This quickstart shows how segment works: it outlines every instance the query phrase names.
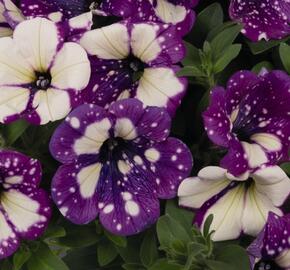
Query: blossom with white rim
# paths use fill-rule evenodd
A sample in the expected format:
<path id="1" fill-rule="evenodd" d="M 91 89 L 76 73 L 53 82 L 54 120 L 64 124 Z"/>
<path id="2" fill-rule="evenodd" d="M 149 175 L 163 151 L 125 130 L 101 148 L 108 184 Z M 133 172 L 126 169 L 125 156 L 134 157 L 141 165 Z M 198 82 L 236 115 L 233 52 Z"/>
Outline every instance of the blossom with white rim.
<path id="1" fill-rule="evenodd" d="M 170 118 L 166 110 L 156 107 L 145 107 L 138 99 L 124 99 L 111 104 L 107 110 L 95 105 L 83 105 L 74 110 L 56 130 L 50 142 L 50 149 L 53 156 L 63 164 L 56 173 L 52 182 L 52 195 L 53 199 L 63 215 L 72 222 L 79 224 L 87 223 L 93 220 L 99 215 L 100 221 L 108 231 L 121 235 L 129 235 L 137 233 L 154 223 L 159 216 L 159 199 L 167 199 L 175 197 L 179 183 L 189 174 L 192 166 L 192 159 L 189 149 L 179 140 L 168 137 L 170 128 Z"/>
<path id="2" fill-rule="evenodd" d="M 15 252 L 20 245 L 21 240 L 34 240 L 42 234 L 48 225 L 51 214 L 51 202 L 46 192 L 38 187 L 41 179 L 41 166 L 39 162 L 15 151 L 0 151 L 0 170 L 1 174 L 0 185 L 0 259 L 6 258 Z"/>
<path id="3" fill-rule="evenodd" d="M 221 166 L 226 168 L 235 176 L 254 170 L 264 164 L 270 164 L 274 165 L 283 160 L 288 160 L 288 151 L 290 143 L 290 113 L 289 109 L 290 99 L 290 76 L 282 71 L 264 72 L 258 75 L 249 71 L 239 71 L 230 78 L 225 89 L 221 87 L 216 87 L 212 90 L 211 99 L 211 103 L 208 108 L 203 114 L 205 129 L 210 139 L 216 144 L 228 149 L 228 152 L 221 162 Z"/>
<path id="4" fill-rule="evenodd" d="M 63 38 L 59 32 L 56 24 L 44 18 L 35 18 L 35 19 L 24 21 L 17 26 L 13 34 L 13 38 L 7 37 L 0 39 L 0 122 L 6 123 L 22 117 L 35 124 L 44 124 L 64 118 L 76 104 L 82 102 L 82 91 L 88 84 L 90 77 L 90 64 L 86 52 L 79 44 L 71 42 L 63 42 Z"/>
<path id="5" fill-rule="evenodd" d="M 166 108 L 172 116 L 180 104 L 182 98 L 185 94 L 187 86 L 187 80 L 183 77 L 177 77 L 175 73 L 178 69 L 173 65 L 185 57 L 185 48 L 180 37 L 176 35 L 176 30 L 173 26 L 148 22 L 144 23 L 134 23 L 126 21 L 121 23 L 116 23 L 109 26 L 86 32 L 80 40 L 80 44 L 86 49 L 90 57 L 93 73 L 88 89 L 91 93 L 88 97 L 88 103 L 93 103 L 104 107 L 117 100 L 130 97 L 139 99 L 146 105 Z"/>
<path id="6" fill-rule="evenodd" d="M 186 179 L 180 184 L 178 192 L 180 206 L 194 209 L 198 209 L 196 214 L 195 221 L 202 228 L 205 221 L 210 214 L 214 214 L 214 218 L 211 229 L 215 231 L 213 235 L 213 240 L 218 241 L 228 240 L 238 238 L 243 233 L 250 235 L 255 236 L 261 231 L 265 224 L 270 211 L 282 216 L 282 212 L 279 208 L 289 196 L 290 192 L 290 180 L 283 170 L 277 166 L 271 166 L 258 169 L 247 177 L 243 178 L 234 177 L 221 167 L 210 166 L 202 169 L 198 174 L 198 176 Z"/>
<path id="7" fill-rule="evenodd" d="M 251 269 L 256 270 L 264 269 L 275 270 L 286 270 L 290 269 L 290 214 L 281 217 L 273 213 L 269 213 L 268 219 L 266 224 L 263 230 L 261 231 L 256 239 L 247 249 L 250 257 L 251 265 Z"/>

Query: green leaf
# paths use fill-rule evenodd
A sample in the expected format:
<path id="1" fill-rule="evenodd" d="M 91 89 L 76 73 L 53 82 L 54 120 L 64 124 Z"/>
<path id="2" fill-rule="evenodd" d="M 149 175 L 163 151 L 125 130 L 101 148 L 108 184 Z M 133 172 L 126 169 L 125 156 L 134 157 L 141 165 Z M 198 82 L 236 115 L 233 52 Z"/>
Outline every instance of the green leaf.
<path id="1" fill-rule="evenodd" d="M 31 256 L 31 253 L 29 249 L 25 247 L 21 247 L 14 255 L 13 258 L 13 266 L 14 266 L 13 270 L 20 270 L 24 264 L 28 261 Z"/>
<path id="2" fill-rule="evenodd" d="M 231 266 L 231 269 L 240 270 L 250 270 L 250 263 L 248 255 L 245 249 L 237 245 L 229 245 L 224 248 L 217 251 L 215 255 L 216 255 L 216 260 L 223 262 Z"/>
<path id="3" fill-rule="evenodd" d="M 256 73 L 257 74 L 259 74 L 263 68 L 265 68 L 269 71 L 273 69 L 273 65 L 269 62 L 267 61 L 263 61 L 255 65 L 252 69 L 252 71 Z"/>
<path id="4" fill-rule="evenodd" d="M 197 68 L 201 66 L 201 62 L 199 49 L 197 48 L 193 45 L 188 42 L 184 41 L 184 42 L 186 49 L 186 55 L 182 62 L 183 65 L 186 66 L 196 66 Z"/>
<path id="5" fill-rule="evenodd" d="M 225 30 L 225 29 L 234 25 L 236 25 L 236 23 L 232 21 L 227 21 L 229 22 L 226 22 L 220 25 L 218 25 L 211 29 L 212 30 L 208 33 L 207 40 L 210 42 L 220 33 Z"/>
<path id="6" fill-rule="evenodd" d="M 166 202 L 166 206 L 165 213 L 177 221 L 188 231 L 190 231 L 192 226 L 192 222 L 194 217 L 194 213 L 193 212 L 179 207 L 176 200 L 169 200 Z"/>
<path id="7" fill-rule="evenodd" d="M 64 237 L 66 235 L 66 231 L 65 230 L 62 226 L 56 225 L 49 225 L 46 231 L 45 230 L 45 234 L 42 237 L 42 239 L 55 238 Z"/>
<path id="8" fill-rule="evenodd" d="M 140 250 L 140 257 L 141 261 L 144 266 L 149 267 L 157 260 L 158 256 L 157 240 L 155 235 L 155 231 L 151 230 L 149 230 L 145 235 L 145 236 L 142 242 Z"/>
<path id="9" fill-rule="evenodd" d="M 149 268 L 149 270 L 183 270 L 183 266 L 178 264 L 168 262 L 164 259 L 160 259 L 162 260 L 158 260 L 154 265 Z"/>
<path id="10" fill-rule="evenodd" d="M 210 228 L 214 218 L 213 214 L 212 214 L 208 216 L 206 220 L 204 225 L 203 232 L 204 237 L 207 237 L 208 236 L 210 232 Z"/>
<path id="11" fill-rule="evenodd" d="M 285 43 L 281 43 L 279 48 L 279 52 L 281 60 L 287 72 L 290 74 L 290 46 Z"/>
<path id="12" fill-rule="evenodd" d="M 142 265 L 135 263 L 126 263 L 128 264 L 123 264 L 122 267 L 123 269 L 128 270 L 145 270 L 147 269 L 142 266 Z"/>
<path id="13" fill-rule="evenodd" d="M 213 3 L 206 8 L 198 14 L 195 24 L 195 26 L 189 36 L 192 41 L 202 42 L 198 45 L 204 44 L 203 43 L 206 38 L 209 31 L 213 29 L 213 28 L 222 24 L 223 22 L 223 11 L 221 5 L 218 3 Z"/>
<path id="14" fill-rule="evenodd" d="M 8 259 L 6 259 L 1 262 L 0 260 L 0 269 L 3 270 L 13 270 L 13 266 Z"/>
<path id="15" fill-rule="evenodd" d="M 126 247 L 127 245 L 127 241 L 126 237 L 115 235 L 107 231 L 105 231 L 105 236 L 112 242 L 116 245 L 122 247 Z"/>
<path id="16" fill-rule="evenodd" d="M 208 268 L 206 269 L 213 270 L 234 270 L 232 269 L 236 270 L 236 269 L 229 265 L 223 262 L 212 260 L 205 260 L 205 264 L 206 264 Z"/>
<path id="17" fill-rule="evenodd" d="M 214 65 L 214 73 L 218 73 L 222 71 L 228 66 L 230 62 L 238 56 L 241 50 L 242 46 L 241 44 L 235 44 L 230 46 L 224 51 L 224 52 L 220 58 L 218 59 Z"/>
<path id="18" fill-rule="evenodd" d="M 37 251 L 33 253 L 29 260 L 28 259 L 27 266 L 28 270 L 56 270 L 69 270 L 69 269 L 63 261 L 51 251 L 47 245 L 41 242 Z"/>
<path id="19" fill-rule="evenodd" d="M 107 265 L 113 261 L 118 255 L 118 253 L 115 247 L 109 240 L 105 239 L 103 239 L 99 244 L 97 248 L 97 255 L 100 266 L 104 266 Z"/>
<path id="20" fill-rule="evenodd" d="M 290 175 L 290 162 L 287 162 L 280 165 L 280 167 L 284 170 L 286 174 Z"/>
<path id="21" fill-rule="evenodd" d="M 169 248 L 171 247 L 171 242 L 177 239 L 178 240 L 182 241 L 183 243 L 187 244 L 191 239 L 188 233 L 183 227 L 183 226 L 176 221 L 168 215 L 167 215 L 160 217 L 157 223 L 157 232 L 159 241 L 162 247 Z"/>
<path id="22" fill-rule="evenodd" d="M 180 76 L 197 77 L 205 77 L 205 74 L 195 66 L 186 66 L 181 69 L 181 70 L 177 72 L 177 76 L 182 77 Z"/>
<path id="23" fill-rule="evenodd" d="M 268 41 L 262 40 L 258 42 L 252 42 L 248 41 L 247 43 L 252 53 L 256 55 L 264 52 L 274 47 L 278 46 L 281 42 L 289 40 L 289 37 L 286 38 L 282 40 L 270 40 Z"/>
<path id="24" fill-rule="evenodd" d="M 137 237 L 130 237 L 128 238 L 128 242 L 126 248 L 115 246 L 117 249 L 119 254 L 126 263 L 140 263 L 140 257 L 139 259 L 140 251 L 140 243 L 141 241 L 140 236 L 135 236 Z"/>
<path id="25" fill-rule="evenodd" d="M 4 136 L 6 140 L 6 144 L 8 145 L 12 145 L 18 138 L 22 136 L 22 135 L 29 126 L 29 123 L 24 120 L 19 120 L 17 121 L 12 123 L 6 126 L 4 130 Z"/>
<path id="26" fill-rule="evenodd" d="M 221 32 L 212 40 L 211 45 L 213 53 L 214 53 L 215 59 L 219 59 L 225 51 L 234 41 L 240 32 L 242 28 L 242 26 L 238 25 L 234 25 L 227 28 L 223 31 Z"/>

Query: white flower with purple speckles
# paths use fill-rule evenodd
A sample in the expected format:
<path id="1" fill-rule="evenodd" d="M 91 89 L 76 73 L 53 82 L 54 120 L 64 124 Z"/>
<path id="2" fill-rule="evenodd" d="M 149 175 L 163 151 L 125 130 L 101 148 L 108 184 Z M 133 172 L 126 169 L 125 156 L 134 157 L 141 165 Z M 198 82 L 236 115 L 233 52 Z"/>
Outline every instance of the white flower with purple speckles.
<path id="1" fill-rule="evenodd" d="M 83 105 L 74 110 L 57 129 L 50 142 L 50 149 L 53 156 L 59 161 L 63 163 L 54 176 L 52 184 L 52 197 L 63 215 L 71 221 L 78 224 L 83 224 L 92 221 L 99 215 L 99 219 L 106 229 L 116 234 L 123 235 L 129 235 L 137 233 L 154 223 L 159 216 L 159 198 L 166 199 L 174 197 L 180 182 L 189 175 L 192 165 L 192 159 L 189 149 L 180 141 L 173 138 L 168 138 L 170 126 L 170 118 L 165 110 L 157 107 L 146 107 L 139 101 L 135 99 L 128 99 L 114 102 L 107 110 L 95 105 Z"/>
<path id="2" fill-rule="evenodd" d="M 14 253 L 19 247 L 21 240 L 33 240 L 40 236 L 47 227 L 51 214 L 51 203 L 46 192 L 38 188 L 41 178 L 41 167 L 39 162 L 15 151 L 0 151 L 0 259 L 7 257 Z"/>
<path id="3" fill-rule="evenodd" d="M 290 270 L 290 214 L 280 217 L 273 213 L 269 213 L 267 223 L 262 231 L 254 242 L 249 246 L 248 251 L 250 257 L 251 265 L 251 269 L 256 270 Z"/>
<path id="4" fill-rule="evenodd" d="M 290 0 L 232 0 L 229 8 L 229 12 L 232 19 L 242 23 L 244 28 L 243 27 L 242 33 L 246 35 L 250 39 L 253 41 L 258 41 L 263 39 L 267 40 L 272 39 L 280 39 L 290 34 Z"/>
<path id="5" fill-rule="evenodd" d="M 136 1 L 128 0 L 105 0 L 101 1 L 95 1 L 100 3 L 95 5 L 95 7 L 103 12 L 112 19 L 112 16 L 128 19 L 127 18 L 133 19 L 135 21 L 141 21 L 148 22 L 148 21 L 164 23 L 168 23 L 176 26 L 177 33 L 183 36 L 188 33 L 191 29 L 195 20 L 195 14 L 192 8 L 196 6 L 199 0 L 140 0 Z"/>
<path id="6" fill-rule="evenodd" d="M 123 22 L 87 32 L 81 39 L 80 43 L 87 51 L 91 56 L 92 74 L 90 83 L 88 87 L 91 92 L 87 103 L 93 103 L 102 106 L 108 106 L 111 102 L 128 97 L 137 98 L 147 105 L 167 108 L 170 114 L 174 114 L 175 110 L 180 104 L 181 100 L 185 93 L 187 85 L 187 79 L 180 77 L 179 79 L 175 74 L 177 67 L 173 65 L 182 59 L 185 54 L 185 49 L 181 39 L 176 35 L 175 28 L 171 26 L 163 24 L 147 23 L 137 23 Z"/>
<path id="7" fill-rule="evenodd" d="M 13 34 L 13 38 L 7 37 L 0 39 L 0 123 L 6 123 L 22 117 L 35 124 L 44 124 L 64 118 L 78 102 L 82 102 L 82 90 L 87 86 L 90 76 L 90 64 L 86 52 L 79 44 L 71 42 L 64 42 L 56 24 L 44 18 L 37 18 L 30 20 L 24 21 L 17 26 Z"/>
<path id="8" fill-rule="evenodd" d="M 263 164 L 275 164 L 279 161 L 288 159 L 288 153 L 290 138 L 290 111 L 289 107 L 290 99 L 290 76 L 281 71 L 275 71 L 258 75 L 248 71 L 239 71 L 229 80 L 226 90 L 220 87 L 213 88 L 211 99 L 211 103 L 207 110 L 203 115 L 205 128 L 210 139 L 216 144 L 229 149 L 228 153 L 221 162 L 222 167 L 227 168 L 233 175 L 239 175 L 257 168 Z"/>
<path id="9" fill-rule="evenodd" d="M 198 177 L 189 178 L 184 180 L 179 187 L 178 193 L 179 199 L 179 204 L 184 207 L 198 209 L 195 217 L 195 221 L 198 226 L 203 227 L 206 220 L 210 214 L 214 214 L 214 219 L 211 228 L 214 232 L 213 236 L 213 240 L 220 241 L 238 238 L 242 232 L 249 235 L 256 236 L 262 229 L 266 222 L 268 214 L 271 211 L 279 215 L 283 214 L 279 208 L 289 196 L 290 192 L 290 180 L 282 169 L 277 166 L 271 166 L 259 169 L 251 174 L 248 178 L 237 178 L 230 174 L 224 169 L 219 167 L 212 166 L 203 168 L 198 174 Z"/>

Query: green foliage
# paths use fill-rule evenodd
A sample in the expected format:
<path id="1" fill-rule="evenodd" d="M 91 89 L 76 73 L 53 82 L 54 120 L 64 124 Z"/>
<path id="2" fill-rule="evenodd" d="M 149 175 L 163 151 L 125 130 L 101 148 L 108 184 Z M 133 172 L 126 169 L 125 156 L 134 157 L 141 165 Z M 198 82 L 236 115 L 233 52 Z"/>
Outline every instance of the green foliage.
<path id="1" fill-rule="evenodd" d="M 285 43 L 281 43 L 279 48 L 279 52 L 280 54 L 281 60 L 287 72 L 290 74 L 290 47 L 289 45 Z"/>

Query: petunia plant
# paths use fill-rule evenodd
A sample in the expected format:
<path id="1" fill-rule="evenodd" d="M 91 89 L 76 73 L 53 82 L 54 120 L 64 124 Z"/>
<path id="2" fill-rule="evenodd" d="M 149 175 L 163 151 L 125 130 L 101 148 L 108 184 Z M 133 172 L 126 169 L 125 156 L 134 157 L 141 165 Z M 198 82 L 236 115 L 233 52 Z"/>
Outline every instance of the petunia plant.
<path id="1" fill-rule="evenodd" d="M 7 270 L 290 270 L 290 151 L 290 0 L 70 0 L 0 0 L 0 270 Z"/>

